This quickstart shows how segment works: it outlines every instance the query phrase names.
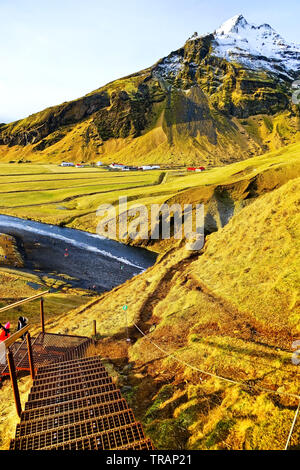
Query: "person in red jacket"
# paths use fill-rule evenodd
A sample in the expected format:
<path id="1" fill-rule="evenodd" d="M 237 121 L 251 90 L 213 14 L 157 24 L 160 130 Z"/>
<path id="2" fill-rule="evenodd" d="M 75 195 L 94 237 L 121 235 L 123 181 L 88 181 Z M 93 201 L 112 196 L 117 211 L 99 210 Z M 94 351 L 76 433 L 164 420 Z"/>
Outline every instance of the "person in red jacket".
<path id="1" fill-rule="evenodd" d="M 0 322 L 0 327 L 2 330 L 0 334 L 0 342 L 1 342 L 7 339 L 10 335 L 10 322 L 7 322 L 4 327 Z"/>

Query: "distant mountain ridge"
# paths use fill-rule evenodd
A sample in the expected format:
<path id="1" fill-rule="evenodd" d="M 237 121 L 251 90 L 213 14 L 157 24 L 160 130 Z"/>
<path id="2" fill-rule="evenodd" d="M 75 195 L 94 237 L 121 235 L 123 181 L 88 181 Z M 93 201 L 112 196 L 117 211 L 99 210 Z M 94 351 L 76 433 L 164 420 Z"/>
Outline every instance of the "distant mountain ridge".
<path id="1" fill-rule="evenodd" d="M 300 74 L 300 46 L 289 44 L 267 24 L 257 26 L 249 24 L 242 15 L 236 15 L 211 34 L 200 36 L 196 33 L 188 39 L 182 48 L 172 52 L 152 66 L 139 72 L 112 82 L 79 99 L 46 109 L 27 118 L 7 125 L 0 125 L 0 158 L 6 160 L 14 158 L 49 161 L 69 160 L 104 161 L 118 160 L 124 163 L 161 163 L 172 164 L 201 163 L 211 165 L 228 163 L 299 141 L 299 107 L 292 104 L 292 83 Z"/>

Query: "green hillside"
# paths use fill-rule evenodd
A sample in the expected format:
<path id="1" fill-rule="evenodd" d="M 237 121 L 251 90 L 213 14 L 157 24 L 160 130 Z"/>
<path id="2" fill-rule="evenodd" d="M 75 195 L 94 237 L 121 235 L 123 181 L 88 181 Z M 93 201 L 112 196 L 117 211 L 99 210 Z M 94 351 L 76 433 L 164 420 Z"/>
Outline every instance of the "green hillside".
<path id="1" fill-rule="evenodd" d="M 48 327 L 53 331 L 89 334 L 92 320 L 96 319 L 100 341 L 95 351 L 109 358 L 119 383 L 157 449 L 284 449 L 298 403 L 299 387 L 299 375 L 292 361 L 292 342 L 300 337 L 299 266 L 300 233 L 299 226 L 300 177 L 282 162 L 284 152 L 273 156 L 273 171 L 270 156 L 250 160 L 244 170 L 244 183 L 240 180 L 232 183 L 237 174 L 227 167 L 227 186 L 221 170 L 214 175 L 214 182 L 222 178 L 222 187 L 230 188 L 237 204 L 245 198 L 245 177 L 252 161 L 254 167 L 260 169 L 256 182 L 256 193 L 252 193 L 247 205 L 241 204 L 239 209 L 225 225 L 207 237 L 204 248 L 199 252 L 191 252 L 182 247 L 169 246 L 153 267 L 102 296 L 98 300 L 49 322 Z M 290 448 L 295 449 L 300 447 L 299 426 L 295 427 Z M 122 305 L 127 305 L 127 318 L 131 343 L 126 342 L 126 321 Z M 285 153 L 292 158 L 292 147 Z M 180 196 L 191 197 L 188 191 Z"/>
<path id="2" fill-rule="evenodd" d="M 203 164 L 207 166 L 222 165 L 282 147 L 299 140 L 299 107 L 291 103 L 291 80 L 282 74 L 248 69 L 239 63 L 229 62 L 213 55 L 212 34 L 191 41 L 147 69 L 113 82 L 77 100 L 52 107 L 13 123 L 0 125 L 0 158 L 4 161 L 12 161 L 58 162 L 62 160 L 81 161 L 96 161 L 100 159 L 105 162 L 118 161 L 135 164 L 150 163 L 162 163 L 174 165 Z M 180 57 L 184 66 L 175 74 L 170 67 Z"/>
<path id="3" fill-rule="evenodd" d="M 203 203 L 205 207 L 205 234 L 213 232 L 227 224 L 231 217 L 253 202 L 259 196 L 272 191 L 292 179 L 300 176 L 300 142 L 247 160 L 210 169 L 202 173 L 191 173 L 183 169 L 146 171 L 142 172 L 115 172 L 89 167 L 78 169 L 44 164 L 34 165 L 22 164 L 18 165 L 0 164 L 0 213 L 47 223 L 70 227 L 95 233 L 99 219 L 95 214 L 100 204 L 107 203 L 114 205 L 119 213 L 118 205 L 119 197 L 124 196 L 128 197 L 128 208 L 138 203 L 146 205 L 150 211 L 150 204 L 189 204 Z M 127 243 L 144 245 L 159 252 L 163 252 L 179 244 L 178 240 L 134 240 L 127 239 Z"/>

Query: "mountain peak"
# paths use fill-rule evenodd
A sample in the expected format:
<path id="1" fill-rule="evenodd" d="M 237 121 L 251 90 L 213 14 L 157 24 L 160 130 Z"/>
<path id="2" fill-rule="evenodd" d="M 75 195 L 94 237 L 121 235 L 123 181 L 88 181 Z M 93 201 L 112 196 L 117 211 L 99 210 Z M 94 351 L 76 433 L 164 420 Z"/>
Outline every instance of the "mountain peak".
<path id="1" fill-rule="evenodd" d="M 291 79 L 290 71 L 299 71 L 300 47 L 294 44 L 289 44 L 268 24 L 255 25 L 247 22 L 243 15 L 239 14 L 226 21 L 214 32 L 215 42 L 214 55 L 225 58 L 229 61 L 237 61 L 248 67 L 258 69 L 265 69 L 278 74 L 278 65 L 289 74 L 287 74 Z"/>
<path id="2" fill-rule="evenodd" d="M 225 35 L 231 33 L 237 33 L 239 32 L 239 28 L 244 28 L 248 23 L 242 14 L 238 14 L 231 18 L 226 21 L 216 30 L 216 34 L 219 35 Z"/>

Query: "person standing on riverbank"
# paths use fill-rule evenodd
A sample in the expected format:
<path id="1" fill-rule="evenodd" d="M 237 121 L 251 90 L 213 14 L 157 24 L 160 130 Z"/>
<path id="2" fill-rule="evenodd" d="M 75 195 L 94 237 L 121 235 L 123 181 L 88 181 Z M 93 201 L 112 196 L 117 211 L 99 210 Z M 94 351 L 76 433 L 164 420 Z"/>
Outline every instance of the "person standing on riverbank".
<path id="1" fill-rule="evenodd" d="M 26 317 L 20 316 L 18 320 L 17 331 L 18 331 L 25 327 L 28 323 L 28 319 Z M 26 334 L 24 335 L 23 335 L 20 337 L 24 340 Z"/>

